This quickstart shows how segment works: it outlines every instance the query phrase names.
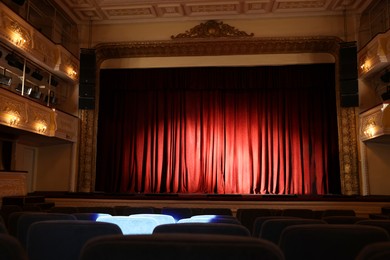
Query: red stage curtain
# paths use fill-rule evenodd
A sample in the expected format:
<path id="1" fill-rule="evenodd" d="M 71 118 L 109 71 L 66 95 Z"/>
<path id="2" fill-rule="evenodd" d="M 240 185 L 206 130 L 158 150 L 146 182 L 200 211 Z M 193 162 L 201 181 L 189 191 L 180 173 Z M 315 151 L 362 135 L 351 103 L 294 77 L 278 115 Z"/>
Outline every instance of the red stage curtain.
<path id="1" fill-rule="evenodd" d="M 100 70 L 100 100 L 98 134 L 96 190 L 108 192 L 129 193 L 206 193 L 229 194 L 318 194 L 339 193 L 340 188 L 335 91 L 335 64 L 318 64 L 314 65 L 239 67 L 187 68 Z"/>

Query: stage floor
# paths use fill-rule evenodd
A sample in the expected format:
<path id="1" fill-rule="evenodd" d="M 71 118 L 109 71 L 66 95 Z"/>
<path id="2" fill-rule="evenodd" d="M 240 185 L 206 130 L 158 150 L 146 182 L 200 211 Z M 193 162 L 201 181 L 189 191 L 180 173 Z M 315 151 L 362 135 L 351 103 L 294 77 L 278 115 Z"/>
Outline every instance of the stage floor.
<path id="1" fill-rule="evenodd" d="M 276 209 L 299 208 L 306 208 L 314 210 L 339 209 L 351 209 L 355 211 L 357 216 L 367 217 L 371 214 L 380 214 L 382 207 L 390 207 L 390 196 L 354 196 L 332 195 L 272 195 L 216 194 L 119 194 L 97 193 L 91 193 L 49 192 L 35 192 L 28 195 L 31 196 L 44 196 L 46 201 L 53 203 L 57 206 L 123 206 L 142 207 L 146 206 L 159 208 L 166 207 L 221 208 L 230 208 L 234 214 L 240 208 L 265 208 Z"/>

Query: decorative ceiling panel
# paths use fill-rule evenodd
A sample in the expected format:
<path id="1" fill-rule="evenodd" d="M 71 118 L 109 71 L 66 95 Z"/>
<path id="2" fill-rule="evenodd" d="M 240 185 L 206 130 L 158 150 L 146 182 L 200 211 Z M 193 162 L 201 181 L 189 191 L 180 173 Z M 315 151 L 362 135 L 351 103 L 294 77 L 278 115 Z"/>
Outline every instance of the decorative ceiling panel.
<path id="1" fill-rule="evenodd" d="M 137 0 L 127 1 L 119 0 L 54 0 L 57 4 L 69 14 L 77 23 L 86 23 L 91 20 L 99 23 L 124 22 L 122 23 L 167 21 L 188 19 L 199 20 L 207 20 L 211 17 L 215 18 L 232 19 L 254 18 L 259 19 L 263 17 L 280 17 L 292 15 L 297 16 L 334 15 L 344 11 L 351 12 L 360 12 L 366 8 L 373 0 L 230 0 L 210 0 Z"/>

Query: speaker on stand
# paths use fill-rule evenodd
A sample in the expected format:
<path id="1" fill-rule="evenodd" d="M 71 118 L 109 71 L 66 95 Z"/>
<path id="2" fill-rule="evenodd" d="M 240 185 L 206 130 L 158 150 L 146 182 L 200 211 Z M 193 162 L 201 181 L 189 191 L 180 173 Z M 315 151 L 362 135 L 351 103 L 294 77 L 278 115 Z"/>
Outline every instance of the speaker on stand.
<path id="1" fill-rule="evenodd" d="M 95 94 L 96 72 L 96 55 L 94 49 L 81 49 L 80 56 L 80 64 L 79 87 L 79 109 L 84 109 L 86 110 L 95 108 Z"/>
<path id="2" fill-rule="evenodd" d="M 357 50 L 356 42 L 340 42 L 339 59 L 340 91 L 340 103 L 341 107 L 359 107 L 358 75 Z"/>

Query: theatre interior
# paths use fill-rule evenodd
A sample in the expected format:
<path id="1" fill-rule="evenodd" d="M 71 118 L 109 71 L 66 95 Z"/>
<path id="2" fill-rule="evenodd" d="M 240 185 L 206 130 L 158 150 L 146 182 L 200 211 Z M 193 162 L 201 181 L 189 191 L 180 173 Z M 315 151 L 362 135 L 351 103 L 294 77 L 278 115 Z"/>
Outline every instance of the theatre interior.
<path id="1" fill-rule="evenodd" d="M 141 0 L 129 1 L 107 0 L 1 0 L 0 8 L 0 255 L 7 259 L 127 259 L 131 257 L 174 259 L 356 259 L 390 259 L 390 0 Z"/>

